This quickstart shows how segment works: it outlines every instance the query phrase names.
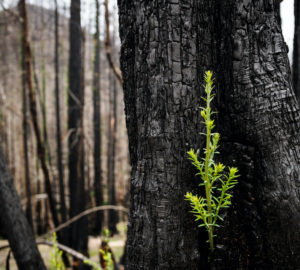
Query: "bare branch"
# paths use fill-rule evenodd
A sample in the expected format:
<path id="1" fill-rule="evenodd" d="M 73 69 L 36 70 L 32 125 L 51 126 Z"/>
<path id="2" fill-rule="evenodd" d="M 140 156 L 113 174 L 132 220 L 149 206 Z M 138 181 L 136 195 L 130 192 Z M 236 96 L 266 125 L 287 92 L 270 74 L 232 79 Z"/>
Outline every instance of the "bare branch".
<path id="1" fill-rule="evenodd" d="M 61 230 L 66 227 L 75 222 L 81 218 L 85 216 L 98 211 L 109 210 L 124 211 L 122 212 L 128 213 L 128 209 L 122 206 L 106 205 L 104 206 L 99 206 L 88 209 L 84 211 L 70 219 L 66 222 L 60 225 L 49 232 L 39 237 L 40 238 L 44 238 L 48 236 L 54 234 L 52 233 L 57 232 Z"/>
<path id="2" fill-rule="evenodd" d="M 108 0 L 105 0 L 104 4 L 105 6 L 105 13 L 106 31 L 106 39 L 105 44 L 107 60 L 108 60 L 110 66 L 118 80 L 122 87 L 123 83 L 123 80 L 121 71 L 114 63 L 112 59 L 111 51 L 110 36 L 110 28 L 109 17 L 108 4 Z"/>

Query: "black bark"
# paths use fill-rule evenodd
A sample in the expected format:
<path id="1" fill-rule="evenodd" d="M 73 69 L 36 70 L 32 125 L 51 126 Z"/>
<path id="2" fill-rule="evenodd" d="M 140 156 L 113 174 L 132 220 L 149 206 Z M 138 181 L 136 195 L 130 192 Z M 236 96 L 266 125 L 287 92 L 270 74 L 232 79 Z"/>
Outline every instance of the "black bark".
<path id="1" fill-rule="evenodd" d="M 69 68 L 69 80 L 68 103 L 68 128 L 70 132 L 68 144 L 69 144 L 69 179 L 70 201 L 70 218 L 76 215 L 80 212 L 84 210 L 85 199 L 84 190 L 84 174 L 83 131 L 83 111 L 84 101 L 83 87 L 82 40 L 83 39 L 81 27 L 80 8 L 80 0 L 71 0 L 71 6 L 70 29 L 70 45 Z M 87 248 L 87 223 L 86 219 L 83 219 L 71 225 L 70 246 L 74 249 L 81 252 L 86 252 Z"/>
<path id="2" fill-rule="evenodd" d="M 93 109 L 94 107 L 93 116 L 94 142 L 94 190 L 95 196 L 96 206 L 99 206 L 103 204 L 102 186 L 101 155 L 101 115 L 100 117 L 101 110 L 100 103 L 101 99 L 100 94 L 100 39 L 99 18 L 100 14 L 99 7 L 99 1 L 95 0 L 96 8 L 96 15 L 95 19 L 96 25 L 96 30 L 94 36 L 94 62 L 93 85 Z M 95 222 L 93 233 L 97 234 L 101 233 L 102 228 L 103 212 L 97 212 Z"/>
<path id="3" fill-rule="evenodd" d="M 110 76 L 110 91 L 109 97 L 110 103 L 110 108 L 108 134 L 108 205 L 116 205 L 116 187 L 115 189 L 116 183 L 115 173 L 116 155 L 116 145 L 117 123 L 117 90 L 116 81 L 115 77 Z M 112 235 L 117 233 L 118 213 L 113 210 L 108 210 L 108 229 Z"/>
<path id="4" fill-rule="evenodd" d="M 2 151 L 0 148 L 0 199 L 1 209 L 0 226 L 2 231 L 4 231 L 12 250 L 19 269 L 26 270 L 35 270 L 37 269 L 46 270 L 45 266 L 36 245 L 33 233 L 22 209 L 21 204 L 6 165 Z"/>
<path id="5" fill-rule="evenodd" d="M 213 256 L 216 269 L 293 269 L 300 263 L 300 204 L 299 127 L 300 111 L 293 91 L 287 54 L 278 19 L 278 0 L 249 1 L 219 1 L 215 0 L 185 1 L 119 1 L 121 48 L 121 68 L 123 73 L 125 106 L 132 169 L 131 194 L 127 247 L 127 269 L 208 269 L 207 256 L 206 231 L 198 230 L 184 200 L 184 192 L 195 190 L 198 180 L 193 177 L 194 173 L 186 162 L 186 152 L 191 148 L 201 148 L 199 107 L 201 103 L 204 70 L 211 69 L 216 73 L 217 91 L 216 108 L 218 112 L 218 124 L 222 137 L 222 158 L 226 164 L 239 166 L 241 176 L 239 186 L 235 189 L 233 206 L 226 214 L 224 226 L 217 233 L 217 250 Z"/>
<path id="6" fill-rule="evenodd" d="M 295 24 L 294 42 L 293 59 L 293 80 L 295 92 L 299 103 L 300 103 L 300 1 L 295 0 L 294 3 Z"/>

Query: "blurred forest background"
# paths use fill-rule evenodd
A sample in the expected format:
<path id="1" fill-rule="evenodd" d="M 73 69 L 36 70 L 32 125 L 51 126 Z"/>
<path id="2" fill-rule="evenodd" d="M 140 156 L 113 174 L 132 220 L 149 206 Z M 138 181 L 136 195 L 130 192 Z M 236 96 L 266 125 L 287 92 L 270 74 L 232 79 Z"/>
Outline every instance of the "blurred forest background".
<path id="1" fill-rule="evenodd" d="M 114 66 L 119 67 L 119 49 L 117 1 L 110 1 L 108 5 L 110 34 L 110 44 L 105 48 L 106 32 L 104 1 L 81 1 L 81 53 L 75 52 L 82 59 L 81 70 L 81 93 L 71 93 L 69 85 L 70 31 L 70 1 L 41 1 L 26 1 L 28 24 L 28 39 L 31 51 L 31 56 L 26 55 L 26 50 L 22 50 L 22 23 L 17 1 L 2 2 L 0 21 L 1 70 L 0 75 L 0 141 L 12 177 L 28 219 L 36 235 L 41 235 L 57 226 L 54 221 L 45 180 L 45 173 L 39 155 L 41 155 L 30 111 L 31 102 L 28 98 L 26 76 L 22 62 L 31 57 L 32 85 L 36 101 L 36 117 L 45 154 L 45 160 L 51 184 L 51 190 L 59 222 L 62 223 L 86 209 L 101 205 L 122 205 L 128 208 L 129 196 L 129 181 L 130 169 L 128 157 L 128 145 L 124 114 L 123 95 L 120 84 L 107 60 L 108 48 Z M 123 233 L 127 215 L 104 212 L 104 216 L 98 212 L 87 216 L 79 221 L 80 232 L 75 235 L 84 239 L 89 235 L 101 235 L 101 229 L 109 227 L 111 234 L 116 233 L 118 222 Z M 75 243 L 70 236 L 61 242 L 85 253 L 86 249 L 85 244 Z M 75 160 L 75 165 L 68 162 L 72 148 L 81 147 L 81 152 L 74 152 L 83 161 Z M 70 115 L 70 97 L 78 106 L 80 114 Z M 81 172 L 70 175 L 69 170 Z M 96 32 L 97 20 L 99 33 Z M 0 264 L 6 260 L 1 258 Z M 73 202 L 69 201 L 73 195 Z M 76 187 L 76 182 L 81 183 Z M 80 39 L 80 35 L 74 38 Z"/>

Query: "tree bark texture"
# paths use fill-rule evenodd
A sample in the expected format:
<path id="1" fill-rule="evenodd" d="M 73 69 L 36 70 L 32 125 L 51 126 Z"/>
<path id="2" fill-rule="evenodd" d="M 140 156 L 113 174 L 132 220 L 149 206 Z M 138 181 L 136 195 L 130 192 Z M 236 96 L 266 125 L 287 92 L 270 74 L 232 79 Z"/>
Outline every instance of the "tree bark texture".
<path id="1" fill-rule="evenodd" d="M 3 154 L 0 148 L 0 197 L 1 213 L 0 224 L 1 230 L 5 232 L 6 237 L 7 237 L 17 263 L 19 269 L 26 270 L 35 270 L 37 269 L 46 270 L 45 266 L 36 245 L 33 233 L 22 209 L 21 203 L 19 199 L 6 165 Z"/>
<path id="2" fill-rule="evenodd" d="M 96 10 L 96 15 L 95 19 L 96 25 L 96 30 L 94 36 L 94 62 L 93 85 L 93 109 L 94 107 L 93 116 L 94 142 L 94 192 L 95 196 L 96 206 L 99 206 L 103 204 L 102 178 L 102 174 L 101 165 L 102 165 L 101 158 L 101 117 L 100 99 L 101 101 L 100 92 L 100 40 L 99 17 L 100 15 L 99 0 L 95 0 Z M 93 232 L 99 234 L 100 234 L 102 229 L 103 213 L 101 212 L 96 212 L 95 226 Z"/>
<path id="3" fill-rule="evenodd" d="M 191 148 L 202 148 L 203 140 L 199 134 L 202 125 L 198 109 L 201 103 L 204 70 L 211 69 L 215 72 L 217 96 L 215 100 L 223 154 L 219 157 L 227 164 L 239 167 L 241 176 L 234 192 L 233 206 L 226 214 L 224 225 L 217 233 L 217 249 L 213 256 L 216 269 L 293 269 L 300 261 L 300 185 L 299 146 L 300 112 L 292 87 L 290 68 L 278 18 L 278 1 L 272 0 L 250 1 L 218 1 L 214 0 L 188 1 L 181 0 L 163 1 L 119 1 L 121 48 L 121 67 L 123 74 L 126 118 L 129 138 L 129 146 L 132 169 L 131 192 L 131 207 L 129 217 L 127 249 L 128 256 L 127 269 L 197 269 L 201 267 L 208 269 L 206 264 L 207 254 L 206 232 L 198 231 L 184 199 L 185 192 L 195 190 L 198 180 L 193 177 L 194 172 L 186 161 L 186 152 Z"/>
<path id="4" fill-rule="evenodd" d="M 299 103 L 300 103 L 300 1 L 295 0 L 294 3 L 295 24 L 294 42 L 293 59 L 293 80 L 295 92 Z"/>

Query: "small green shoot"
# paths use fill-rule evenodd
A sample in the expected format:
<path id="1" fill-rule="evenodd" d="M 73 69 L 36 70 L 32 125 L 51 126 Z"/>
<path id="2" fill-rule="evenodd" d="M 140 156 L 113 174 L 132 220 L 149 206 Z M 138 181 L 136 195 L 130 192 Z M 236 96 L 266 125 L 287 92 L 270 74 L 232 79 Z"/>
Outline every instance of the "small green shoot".
<path id="1" fill-rule="evenodd" d="M 64 264 L 62 260 L 62 251 L 60 250 L 59 249 L 57 245 L 57 238 L 56 233 L 53 233 L 53 240 L 52 240 L 54 244 L 51 254 L 50 265 L 50 270 L 65 270 L 65 268 Z"/>
<path id="2" fill-rule="evenodd" d="M 199 186 L 204 186 L 205 190 L 205 197 L 194 195 L 189 192 L 185 195 L 185 199 L 190 202 L 192 212 L 196 218 L 196 221 L 201 221 L 199 227 L 205 227 L 208 233 L 208 240 L 211 252 L 214 250 L 214 231 L 215 227 L 219 227 L 218 221 L 223 221 L 223 219 L 220 215 L 220 211 L 224 208 L 228 208 L 231 203 L 231 198 L 232 196 L 229 191 L 237 184 L 237 176 L 238 169 L 234 167 L 228 167 L 228 173 L 224 173 L 225 167 L 222 163 L 215 163 L 214 159 L 214 155 L 218 153 L 217 151 L 219 144 L 220 134 L 212 132 L 214 125 L 214 121 L 211 116 L 215 113 L 211 109 L 210 105 L 214 97 L 213 90 L 214 89 L 212 75 L 213 75 L 211 71 L 207 71 L 205 75 L 205 86 L 206 98 L 202 98 L 206 102 L 206 107 L 201 107 L 201 115 L 204 120 L 206 128 L 206 146 L 204 149 L 205 158 L 203 158 L 199 161 L 198 159 L 199 149 L 195 153 L 194 148 L 187 152 L 189 159 L 196 168 L 197 170 L 197 174 L 202 180 Z"/>

